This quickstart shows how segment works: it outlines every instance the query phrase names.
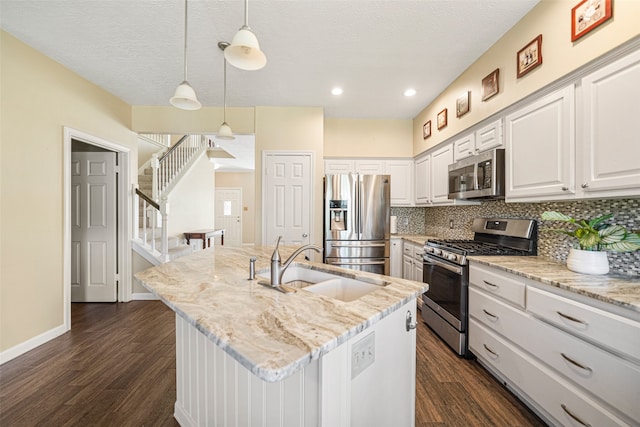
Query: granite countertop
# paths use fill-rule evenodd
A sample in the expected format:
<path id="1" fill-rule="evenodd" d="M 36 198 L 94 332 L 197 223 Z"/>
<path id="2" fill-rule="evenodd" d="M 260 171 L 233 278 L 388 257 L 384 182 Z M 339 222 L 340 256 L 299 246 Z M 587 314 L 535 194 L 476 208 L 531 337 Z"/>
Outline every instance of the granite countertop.
<path id="1" fill-rule="evenodd" d="M 576 273 L 567 269 L 566 264 L 546 258 L 537 256 L 530 257 L 512 256 L 470 256 L 470 260 L 476 262 L 553 286 L 605 302 L 635 311 L 640 313 L 640 277 L 636 276 L 612 275 L 588 275 Z"/>
<path id="2" fill-rule="evenodd" d="M 435 239 L 438 237 L 430 235 L 407 234 L 395 234 L 390 236 L 393 237 L 391 238 L 396 237 L 401 238 L 410 242 L 422 245 L 424 245 L 427 240 L 430 239 Z"/>
<path id="3" fill-rule="evenodd" d="M 250 256 L 257 256 L 256 271 L 258 276 L 267 270 L 273 247 L 244 247 L 236 248 L 219 246 L 198 252 L 135 274 L 141 284 L 255 375 L 266 381 L 278 381 L 292 374 L 396 310 L 429 288 L 426 284 L 402 279 L 335 267 L 320 263 L 306 262 L 301 254 L 291 266 L 311 266 L 315 269 L 357 279 L 364 279 L 373 283 L 388 282 L 385 286 L 354 301 L 344 302 L 306 291 L 284 294 L 267 286 L 259 284 L 259 280 L 248 280 Z M 283 262 L 295 248 L 280 246 Z"/>

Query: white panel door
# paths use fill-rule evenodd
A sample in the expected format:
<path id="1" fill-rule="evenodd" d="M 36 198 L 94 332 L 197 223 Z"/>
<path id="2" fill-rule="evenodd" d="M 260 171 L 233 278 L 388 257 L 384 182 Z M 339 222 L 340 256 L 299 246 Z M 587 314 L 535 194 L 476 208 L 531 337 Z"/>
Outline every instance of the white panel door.
<path id="1" fill-rule="evenodd" d="M 242 188 L 216 188 L 215 195 L 215 229 L 224 229 L 224 243 L 228 246 L 240 246 L 242 243 L 242 217 L 241 213 L 242 197 Z"/>
<path id="2" fill-rule="evenodd" d="M 116 180 L 115 174 L 116 152 L 73 152 L 72 156 L 71 181 L 72 188 L 71 209 L 72 237 L 71 284 L 71 301 L 76 302 L 115 302 L 117 297 L 116 262 Z"/>
<path id="3" fill-rule="evenodd" d="M 310 243 L 310 221 L 312 196 L 311 154 L 266 154 L 265 159 L 265 180 L 263 204 L 265 223 L 265 240 L 263 244 L 272 246 L 276 243 L 278 236 L 282 236 L 281 244 L 292 245 L 301 245 Z"/>

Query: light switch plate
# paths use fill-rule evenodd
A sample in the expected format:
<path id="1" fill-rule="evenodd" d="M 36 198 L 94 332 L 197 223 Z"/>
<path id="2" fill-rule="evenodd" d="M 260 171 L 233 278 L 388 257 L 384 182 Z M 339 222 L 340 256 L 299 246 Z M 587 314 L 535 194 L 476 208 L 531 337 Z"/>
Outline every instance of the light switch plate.
<path id="1" fill-rule="evenodd" d="M 368 367 L 374 363 L 375 359 L 375 332 L 372 332 L 352 345 L 351 360 L 351 379 L 353 379 Z"/>

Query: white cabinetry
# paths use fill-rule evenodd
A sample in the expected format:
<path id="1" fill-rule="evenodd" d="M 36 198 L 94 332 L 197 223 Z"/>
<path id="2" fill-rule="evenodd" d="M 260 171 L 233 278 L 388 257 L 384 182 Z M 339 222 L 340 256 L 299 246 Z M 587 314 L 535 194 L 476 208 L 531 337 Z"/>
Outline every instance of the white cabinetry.
<path id="1" fill-rule="evenodd" d="M 325 174 L 343 174 L 354 173 L 355 169 L 354 160 L 350 159 L 328 159 L 324 161 L 324 166 Z"/>
<path id="2" fill-rule="evenodd" d="M 401 237 L 395 236 L 390 237 L 390 274 L 392 277 L 396 277 L 403 278 L 403 241 Z"/>
<path id="3" fill-rule="evenodd" d="M 506 116 L 506 201 L 536 200 L 564 198 L 575 193 L 575 124 L 574 85 L 570 85 L 562 89 L 541 98 Z"/>
<path id="4" fill-rule="evenodd" d="M 454 162 L 470 156 L 493 148 L 497 148 L 503 146 L 502 129 L 502 118 L 487 124 L 475 132 L 464 136 L 453 142 L 454 156 Z"/>
<path id="5" fill-rule="evenodd" d="M 627 425 L 640 418 L 640 408 L 637 404 L 640 393 L 640 322 L 600 308 L 607 305 L 600 303 L 598 308 L 573 299 L 576 295 L 504 271 L 470 262 L 469 311 L 469 346 L 480 362 L 503 381 L 544 418 L 554 425 Z"/>
<path id="6" fill-rule="evenodd" d="M 390 175 L 391 181 L 391 187 L 390 194 L 391 206 L 412 206 L 414 197 L 413 190 L 413 175 L 414 163 L 412 159 L 400 159 L 396 160 L 385 160 L 385 173 Z"/>
<path id="7" fill-rule="evenodd" d="M 452 200 L 448 199 L 448 167 L 453 161 L 453 144 L 447 144 L 431 153 L 431 204 L 453 204 Z"/>
<path id="8" fill-rule="evenodd" d="M 422 256 L 423 252 L 423 246 L 408 241 L 404 241 L 403 250 L 403 278 L 420 282 L 423 282 L 423 260 Z"/>
<path id="9" fill-rule="evenodd" d="M 431 158 L 430 154 L 426 154 L 419 157 L 415 160 L 415 174 L 414 172 L 415 180 L 415 205 L 427 205 L 430 201 L 431 177 L 431 164 L 430 162 Z"/>
<path id="10" fill-rule="evenodd" d="M 640 116 L 640 109 L 638 102 L 640 98 L 640 50 L 631 54 L 604 67 L 582 79 L 583 102 L 582 109 L 583 116 L 581 129 L 584 133 L 578 148 L 583 152 L 580 159 L 582 176 L 579 182 L 585 197 L 628 196 L 636 196 L 640 194 L 640 143 L 638 139 L 638 120 Z"/>
<path id="11" fill-rule="evenodd" d="M 356 159 L 354 163 L 355 172 L 362 174 L 369 174 L 373 175 L 378 174 L 384 174 L 384 160 L 376 160 L 360 159 Z"/>

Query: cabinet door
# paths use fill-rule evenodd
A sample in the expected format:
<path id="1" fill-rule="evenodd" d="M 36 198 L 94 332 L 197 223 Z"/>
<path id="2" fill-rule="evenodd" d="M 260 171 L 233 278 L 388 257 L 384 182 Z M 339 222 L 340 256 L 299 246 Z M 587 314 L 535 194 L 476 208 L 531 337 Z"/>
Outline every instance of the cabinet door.
<path id="1" fill-rule="evenodd" d="M 519 199 L 544 200 L 575 194 L 575 126 L 574 85 L 569 86 L 537 100 L 506 117 L 506 199 Z"/>
<path id="2" fill-rule="evenodd" d="M 470 156 L 476 153 L 475 144 L 475 135 L 472 133 L 462 138 L 457 140 L 453 142 L 454 157 L 454 161 L 460 160 Z"/>
<path id="3" fill-rule="evenodd" d="M 394 238 L 392 237 L 390 240 L 390 276 L 403 278 L 403 244 L 402 239 L 398 237 Z"/>
<path id="4" fill-rule="evenodd" d="M 427 155 L 415 160 L 415 203 L 422 205 L 428 204 L 430 201 L 430 162 L 431 156 Z"/>
<path id="5" fill-rule="evenodd" d="M 331 159 L 327 160 L 324 160 L 324 164 L 325 174 L 346 174 L 355 172 L 354 164 L 354 160 L 342 159 Z"/>
<path id="6" fill-rule="evenodd" d="M 387 160 L 385 163 L 385 173 L 390 175 L 391 182 L 390 193 L 390 200 L 391 206 L 411 206 L 413 203 L 413 171 L 414 163 L 412 159 L 405 160 Z"/>
<path id="7" fill-rule="evenodd" d="M 439 149 L 431 154 L 431 201 L 435 204 L 450 204 L 451 202 L 448 198 L 448 167 L 453 161 L 453 148 L 452 144 L 448 144 L 448 145 Z"/>
<path id="8" fill-rule="evenodd" d="M 584 134 L 582 145 L 583 178 L 580 183 L 585 193 L 607 190 L 627 189 L 615 196 L 640 195 L 640 144 L 637 131 L 640 112 L 640 51 L 631 54 L 601 69 L 582 79 L 583 94 Z"/>
<path id="9" fill-rule="evenodd" d="M 502 120 L 499 119 L 491 123 L 476 131 L 475 136 L 475 152 L 478 153 L 491 149 L 500 147 L 503 145 L 502 130 Z"/>
<path id="10" fill-rule="evenodd" d="M 403 277 L 404 279 L 413 280 L 414 273 L 413 270 L 413 257 L 411 256 L 403 255 Z"/>
<path id="11" fill-rule="evenodd" d="M 355 172 L 362 174 L 370 174 L 368 175 L 382 174 L 384 173 L 383 160 L 361 160 L 363 159 L 354 161 Z"/>

